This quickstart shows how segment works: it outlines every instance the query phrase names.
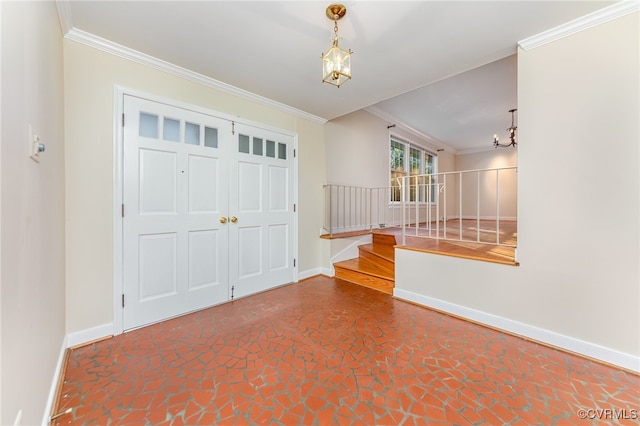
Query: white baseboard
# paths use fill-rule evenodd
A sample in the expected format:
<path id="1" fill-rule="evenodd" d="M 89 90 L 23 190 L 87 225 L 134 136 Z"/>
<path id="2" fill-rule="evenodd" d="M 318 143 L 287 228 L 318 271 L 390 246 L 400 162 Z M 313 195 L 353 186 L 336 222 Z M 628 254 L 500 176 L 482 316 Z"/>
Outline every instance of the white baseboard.
<path id="1" fill-rule="evenodd" d="M 318 267 L 320 268 L 316 268 L 300 272 L 298 277 L 300 281 L 301 280 L 315 276 L 320 275 L 324 275 L 331 276 L 330 273 L 330 269 L 322 267 Z"/>
<path id="2" fill-rule="evenodd" d="M 67 345 L 68 339 L 66 336 L 63 340 L 60 351 L 58 360 L 55 368 L 53 377 L 42 420 L 42 425 L 45 426 L 49 425 L 54 402 L 55 398 L 61 373 L 62 373 L 66 350 L 68 347 Z"/>
<path id="3" fill-rule="evenodd" d="M 46 426 L 50 424 L 50 418 L 52 414 L 53 406 L 56 395 L 58 385 L 64 366 L 63 366 L 66 350 L 71 347 L 90 342 L 95 340 L 113 335 L 113 324 L 109 323 L 89 329 L 68 334 L 63 340 L 51 385 L 42 420 L 42 425 Z"/>
<path id="4" fill-rule="evenodd" d="M 393 290 L 395 297 L 445 312 L 537 341 L 560 348 L 633 371 L 640 372 L 640 357 L 635 356 L 548 330 L 526 324 L 471 308 L 397 288 Z"/>
<path id="5" fill-rule="evenodd" d="M 113 323 L 108 323 L 88 329 L 68 334 L 67 337 L 67 347 L 73 347 L 79 345 L 110 336 L 114 335 L 114 328 Z"/>
<path id="6" fill-rule="evenodd" d="M 479 216 L 481 217 L 473 216 L 464 216 L 463 214 L 462 219 L 465 220 L 474 220 L 478 219 L 483 220 L 487 220 L 496 221 L 498 217 L 494 216 Z M 517 221 L 517 217 L 505 216 L 501 216 L 499 221 Z M 452 219 L 451 217 L 447 217 L 447 221 L 448 220 Z M 453 218 L 453 219 L 457 219 L 457 217 Z"/>

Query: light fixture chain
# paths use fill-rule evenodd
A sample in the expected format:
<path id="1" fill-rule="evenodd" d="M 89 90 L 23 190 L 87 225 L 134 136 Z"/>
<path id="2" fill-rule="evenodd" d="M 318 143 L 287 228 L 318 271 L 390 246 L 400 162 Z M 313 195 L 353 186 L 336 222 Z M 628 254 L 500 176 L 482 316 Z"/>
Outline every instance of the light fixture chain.
<path id="1" fill-rule="evenodd" d="M 323 77 L 322 81 L 333 85 L 339 87 L 346 81 L 351 79 L 350 57 L 352 53 L 350 49 L 348 51 L 340 48 L 338 44 L 340 40 L 338 22 L 346 13 L 346 7 L 341 4 L 331 4 L 326 10 L 326 17 L 334 21 L 334 34 L 332 42 L 332 46 L 327 53 L 322 53 L 323 69 Z"/>

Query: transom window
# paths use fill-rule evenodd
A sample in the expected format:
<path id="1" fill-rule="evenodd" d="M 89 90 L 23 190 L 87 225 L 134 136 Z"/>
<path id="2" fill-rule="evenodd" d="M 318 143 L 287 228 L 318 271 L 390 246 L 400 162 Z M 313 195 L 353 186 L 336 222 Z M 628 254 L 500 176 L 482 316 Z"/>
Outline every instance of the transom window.
<path id="1" fill-rule="evenodd" d="M 395 202 L 401 201 L 400 187 L 397 178 L 408 176 L 415 176 L 436 173 L 436 156 L 421 148 L 414 146 L 407 142 L 391 137 L 390 142 L 390 177 L 391 197 L 390 201 Z M 409 201 L 414 202 L 426 202 L 426 200 L 434 201 L 436 184 L 435 178 L 431 180 L 431 185 L 429 185 L 429 180 L 424 177 L 417 177 L 414 179 L 410 179 L 409 195 Z"/>

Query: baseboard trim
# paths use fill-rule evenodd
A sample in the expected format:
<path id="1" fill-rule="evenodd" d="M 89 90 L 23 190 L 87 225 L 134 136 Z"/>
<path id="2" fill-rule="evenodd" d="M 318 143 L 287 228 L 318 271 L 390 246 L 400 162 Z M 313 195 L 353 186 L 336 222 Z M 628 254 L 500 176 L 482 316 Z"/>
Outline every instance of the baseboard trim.
<path id="1" fill-rule="evenodd" d="M 328 268 L 318 267 L 320 268 L 315 268 L 304 271 L 299 273 L 299 280 L 307 279 L 308 278 L 319 275 L 329 275 L 330 270 Z"/>
<path id="2" fill-rule="evenodd" d="M 68 337 L 65 337 L 63 340 L 51 384 L 49 393 L 43 415 L 42 422 L 43 426 L 49 425 L 51 415 L 58 392 L 58 386 L 61 379 L 62 372 L 64 369 L 65 354 L 67 349 Z"/>
<path id="3" fill-rule="evenodd" d="M 544 345 L 549 346 L 614 366 L 620 367 L 636 374 L 640 373 L 640 358 L 632 355 L 551 331 L 460 305 L 401 289 L 396 288 L 393 293 L 394 297 L 464 319 L 521 337 Z"/>
<path id="4" fill-rule="evenodd" d="M 88 329 L 68 334 L 67 337 L 67 348 L 83 345 L 90 342 L 102 339 L 106 337 L 112 336 L 114 333 L 114 328 L 113 323 L 108 323 Z"/>
<path id="5" fill-rule="evenodd" d="M 467 216 L 463 215 L 461 220 L 475 220 L 477 219 L 482 220 L 486 220 L 495 221 L 498 219 L 496 216 L 471 216 L 473 215 Z M 515 222 L 517 221 L 517 217 L 507 216 L 502 216 L 498 218 L 502 222 L 503 221 Z M 447 220 L 451 220 L 453 218 L 448 217 Z M 455 217 L 454 220 L 458 219 L 458 217 Z"/>
<path id="6" fill-rule="evenodd" d="M 65 360 L 67 349 L 79 346 L 94 341 L 106 338 L 113 335 L 113 323 L 106 324 L 77 332 L 71 333 L 64 337 L 56 366 L 52 380 L 49 393 L 42 420 L 42 425 L 45 426 L 49 425 L 54 406 L 58 393 L 60 381 L 65 370 Z"/>

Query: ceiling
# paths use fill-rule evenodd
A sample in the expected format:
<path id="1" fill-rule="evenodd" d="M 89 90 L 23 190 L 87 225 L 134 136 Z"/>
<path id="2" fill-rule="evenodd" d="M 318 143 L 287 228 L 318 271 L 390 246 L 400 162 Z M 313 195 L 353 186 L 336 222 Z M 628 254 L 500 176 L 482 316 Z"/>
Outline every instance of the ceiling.
<path id="1" fill-rule="evenodd" d="M 517 42 L 610 5 L 614 1 L 507 1 L 344 1 L 348 13 L 339 23 L 340 46 L 352 50 L 352 80 L 338 88 L 321 82 L 321 54 L 330 47 L 334 23 L 324 15 L 330 1 L 58 1 L 64 28 L 96 36 L 318 117 L 328 120 L 365 108 L 395 124 L 406 127 L 456 152 L 491 146 L 494 133 L 505 134 L 512 118 L 507 110 L 516 107 L 516 52 Z"/>

